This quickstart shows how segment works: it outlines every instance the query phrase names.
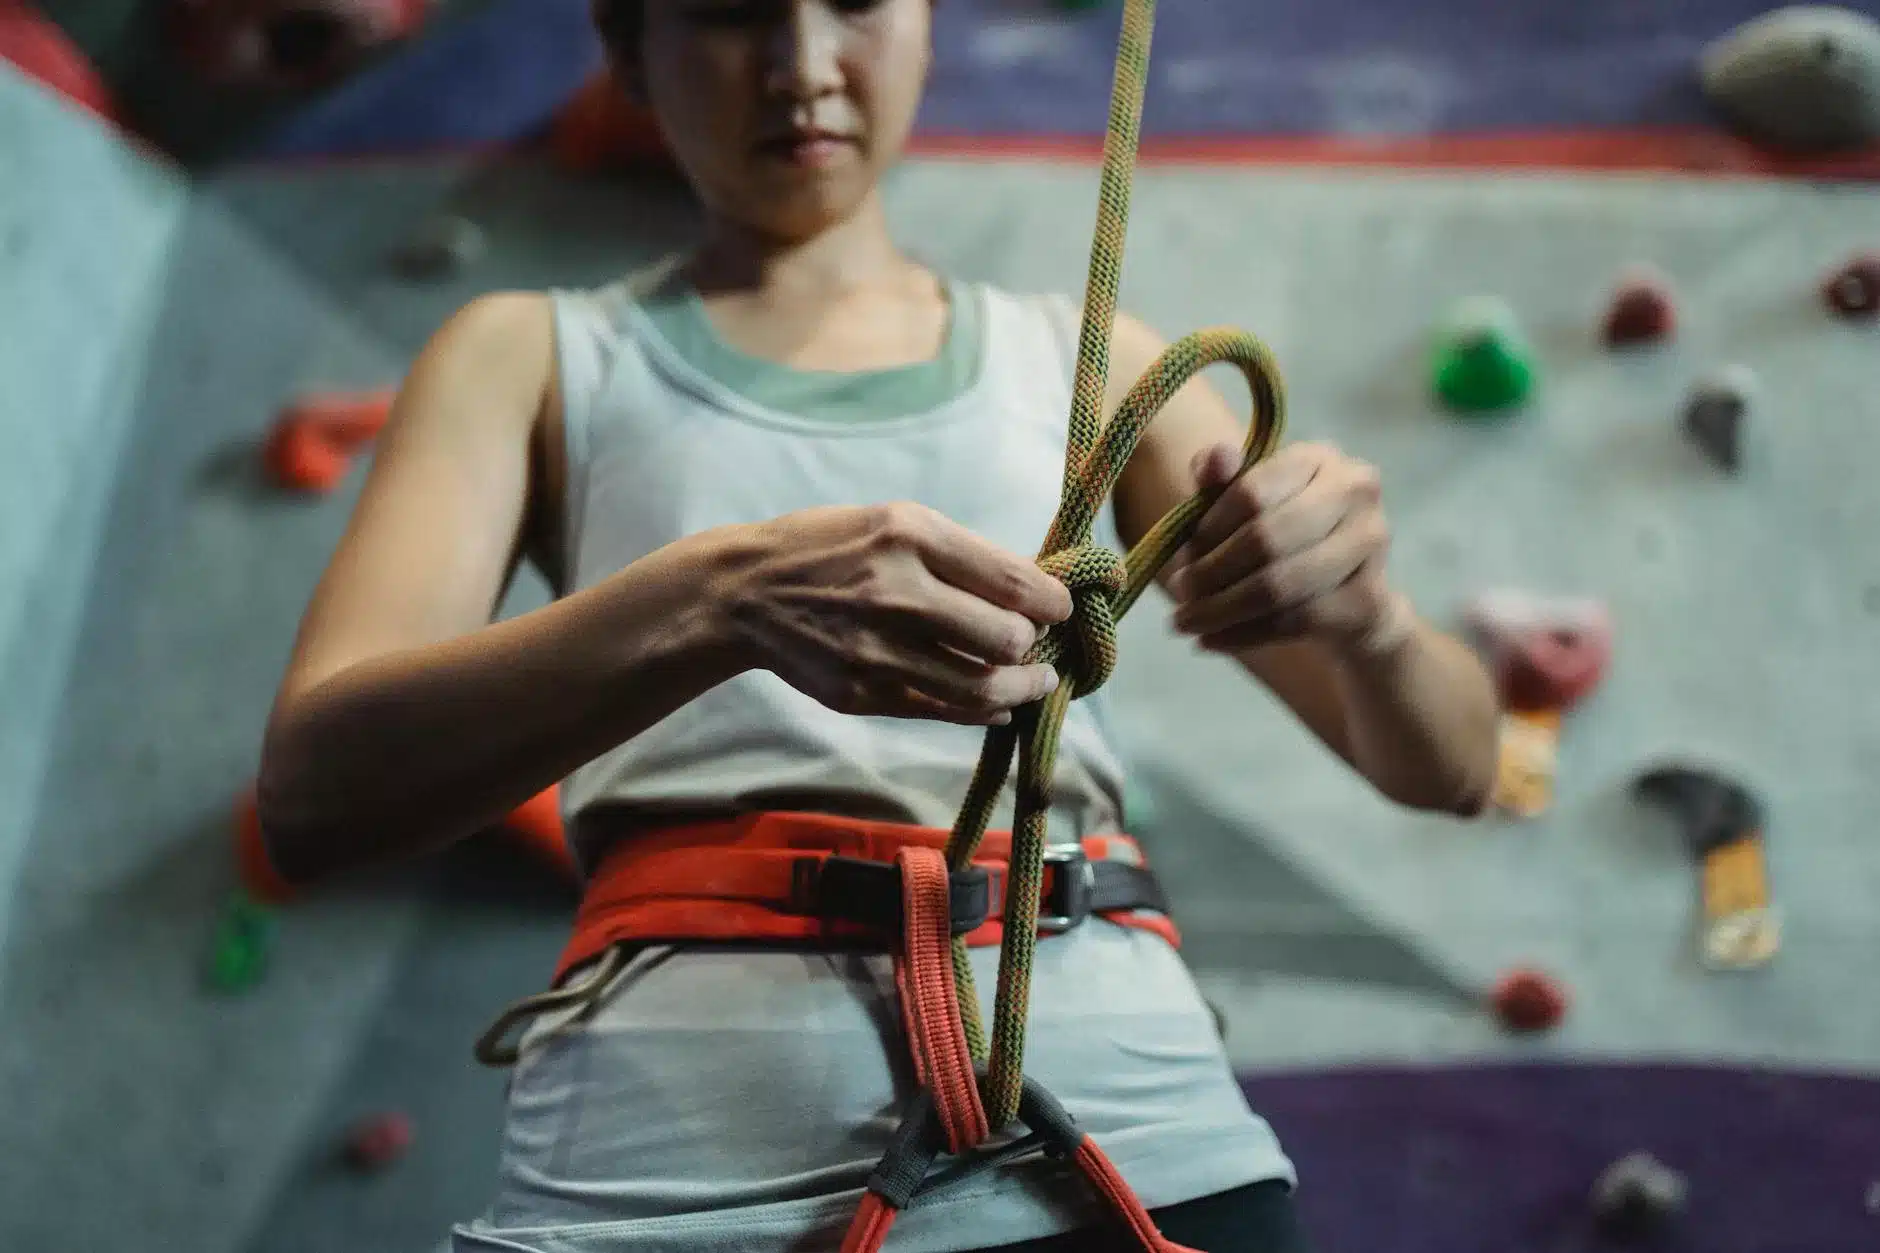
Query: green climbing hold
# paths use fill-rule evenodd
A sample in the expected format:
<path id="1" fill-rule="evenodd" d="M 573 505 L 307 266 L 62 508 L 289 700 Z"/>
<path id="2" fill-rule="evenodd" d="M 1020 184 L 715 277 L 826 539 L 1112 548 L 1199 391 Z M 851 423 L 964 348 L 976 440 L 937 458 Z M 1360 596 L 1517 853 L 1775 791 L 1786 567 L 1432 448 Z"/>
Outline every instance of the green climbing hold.
<path id="1" fill-rule="evenodd" d="M 231 895 L 223 910 L 214 934 L 207 979 L 214 991 L 230 994 L 245 992 L 258 985 L 265 976 L 274 933 L 274 916 L 269 908 L 238 890 Z"/>
<path id="2" fill-rule="evenodd" d="M 1466 414 L 1489 414 L 1508 410 L 1523 404 L 1531 394 L 1537 377 L 1533 356 L 1512 310 L 1504 302 L 1491 298 L 1479 298 L 1459 304 L 1438 332 L 1433 361 L 1433 383 L 1436 396 L 1450 408 Z"/>
<path id="3" fill-rule="evenodd" d="M 1125 831 L 1133 835 L 1139 835 L 1155 826 L 1155 803 L 1153 793 L 1138 781 L 1130 780 L 1125 783 L 1123 810 Z"/>

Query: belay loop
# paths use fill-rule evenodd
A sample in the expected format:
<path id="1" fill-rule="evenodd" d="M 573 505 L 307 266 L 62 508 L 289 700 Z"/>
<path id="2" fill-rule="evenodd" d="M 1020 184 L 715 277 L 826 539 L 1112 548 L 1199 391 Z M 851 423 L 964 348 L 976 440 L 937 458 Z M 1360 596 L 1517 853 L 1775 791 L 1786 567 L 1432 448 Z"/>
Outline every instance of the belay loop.
<path id="1" fill-rule="evenodd" d="M 1088 695 L 1102 686 L 1113 673 L 1118 656 L 1116 629 L 1120 599 L 1127 586 L 1127 569 L 1123 557 L 1102 546 L 1086 544 L 1060 550 L 1038 561 L 1040 568 L 1066 586 L 1072 596 L 1074 609 L 1070 620 L 1051 628 L 1033 649 L 1029 661 L 1053 664 L 1080 695 Z"/>

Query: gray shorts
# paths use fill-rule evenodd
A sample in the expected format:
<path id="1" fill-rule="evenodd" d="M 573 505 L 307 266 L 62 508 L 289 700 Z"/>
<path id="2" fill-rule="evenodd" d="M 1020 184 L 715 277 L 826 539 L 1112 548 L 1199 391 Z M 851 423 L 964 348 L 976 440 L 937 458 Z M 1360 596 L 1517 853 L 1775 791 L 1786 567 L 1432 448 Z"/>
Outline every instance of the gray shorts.
<path id="1" fill-rule="evenodd" d="M 887 958 L 742 950 L 660 949 L 640 954 L 596 1011 L 576 1022 L 566 1013 L 541 1019 L 525 1035 L 509 1093 L 498 1194 L 486 1215 L 454 1232 L 454 1250 L 517 1253 L 735 1253 L 835 1249 L 913 1089 Z M 1163 1207 L 1266 1179 L 1294 1177 L 1270 1127 L 1249 1109 L 1226 1061 L 1208 1009 L 1176 951 L 1150 933 L 1095 922 L 1037 947 L 1025 1072 L 1051 1090 L 1114 1161 L 1148 1207 Z M 891 1237 L 893 1253 L 957 1253 L 1056 1234 L 1104 1219 L 1081 1180 L 1056 1163 L 1040 1160 L 994 1172 L 904 1214 Z M 982 997 L 996 984 L 997 949 L 973 951 Z"/>

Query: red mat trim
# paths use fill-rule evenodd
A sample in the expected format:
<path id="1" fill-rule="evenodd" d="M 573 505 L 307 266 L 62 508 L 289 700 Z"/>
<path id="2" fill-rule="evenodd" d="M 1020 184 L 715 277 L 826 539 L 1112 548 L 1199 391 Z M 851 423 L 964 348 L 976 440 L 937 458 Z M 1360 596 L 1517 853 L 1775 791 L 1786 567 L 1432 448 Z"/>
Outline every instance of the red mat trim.
<path id="1" fill-rule="evenodd" d="M 1420 137 L 1278 136 L 1151 136 L 1144 139 L 1139 162 L 1146 166 L 1357 168 L 1469 172 L 1645 173 L 1702 177 L 1880 182 L 1880 147 L 1837 156 L 1801 157 L 1774 154 L 1722 133 L 1697 130 L 1508 132 Z M 928 134 L 916 136 L 908 149 L 912 157 L 968 161 L 1095 164 L 1102 157 L 1100 136 L 1001 136 Z M 435 160 L 477 158 L 494 163 L 517 158 L 522 151 L 506 145 L 465 145 L 394 151 L 304 156 L 233 163 L 236 167 L 282 171 L 340 166 L 390 165 Z"/>

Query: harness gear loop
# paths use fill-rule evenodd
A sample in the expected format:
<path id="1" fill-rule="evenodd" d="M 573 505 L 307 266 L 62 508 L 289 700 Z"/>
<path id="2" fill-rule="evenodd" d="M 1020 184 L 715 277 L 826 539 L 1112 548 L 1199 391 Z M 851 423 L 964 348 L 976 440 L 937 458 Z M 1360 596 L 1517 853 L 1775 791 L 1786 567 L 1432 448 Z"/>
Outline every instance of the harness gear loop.
<path id="1" fill-rule="evenodd" d="M 583 1017 L 593 1012 L 603 998 L 606 990 L 626 966 L 632 950 L 616 944 L 605 950 L 588 976 L 577 983 L 556 987 L 518 1000 L 500 1015 L 475 1042 L 474 1055 L 482 1065 L 499 1068 L 513 1066 L 519 1059 L 519 1043 L 506 1041 L 506 1037 L 519 1027 L 524 1027 L 540 1015 L 562 1009 L 579 1008 Z"/>
<path id="2" fill-rule="evenodd" d="M 1187 541 L 1219 491 L 1201 491 L 1174 508 L 1122 559 L 1123 585 L 1113 587 L 1115 557 L 1090 544 L 1091 527 L 1146 428 L 1166 401 L 1204 368 L 1223 363 L 1238 367 L 1252 391 L 1253 415 L 1243 447 L 1242 474 L 1277 448 L 1284 425 L 1284 391 L 1277 366 L 1264 343 L 1233 327 L 1202 330 L 1171 344 L 1130 389 L 1115 416 L 1105 425 L 1103 414 L 1132 179 L 1137 154 L 1155 8 L 1154 0 L 1126 0 L 1116 63 L 1069 425 L 1061 507 L 1041 550 L 1038 564 L 1070 586 L 1076 606 L 1072 619 L 1047 631 L 1030 659 L 1056 664 L 1064 682 L 1041 703 L 989 732 L 946 851 L 949 865 L 958 870 L 973 860 L 1017 755 L 1016 807 L 992 1036 L 986 1039 L 966 947 L 954 940 L 953 959 L 962 1022 L 975 1060 L 989 1062 L 981 1095 L 993 1129 L 1001 1129 L 1017 1117 L 1022 1093 L 1025 1032 L 1051 781 L 1062 720 L 1071 701 L 1100 687 L 1115 665 L 1115 627 L 1173 553 Z"/>

